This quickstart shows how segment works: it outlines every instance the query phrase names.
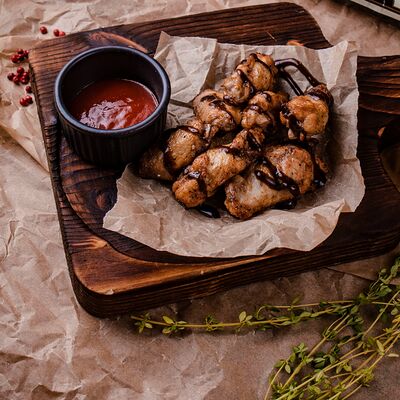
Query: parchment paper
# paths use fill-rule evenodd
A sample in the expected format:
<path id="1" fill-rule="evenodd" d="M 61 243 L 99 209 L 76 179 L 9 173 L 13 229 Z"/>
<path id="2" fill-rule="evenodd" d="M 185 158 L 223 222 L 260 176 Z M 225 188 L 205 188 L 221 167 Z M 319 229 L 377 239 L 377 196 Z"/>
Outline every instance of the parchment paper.
<path id="1" fill-rule="evenodd" d="M 358 93 L 356 80 L 357 54 L 355 46 L 351 43 L 344 41 L 329 49 L 313 50 L 297 46 L 248 46 L 217 43 L 215 39 L 174 37 L 162 32 L 155 57 L 166 69 L 171 81 L 172 91 L 168 125 L 175 126 L 191 116 L 190 102 L 205 87 L 218 87 L 222 79 L 231 73 L 239 62 L 254 51 L 270 54 L 276 59 L 293 57 L 300 60 L 318 80 L 326 83 L 334 98 L 334 104 L 331 116 L 328 151 L 330 157 L 331 175 L 325 187 L 317 192 L 304 196 L 295 209 L 289 211 L 270 209 L 246 221 L 239 221 L 224 211 L 220 219 L 210 219 L 195 210 L 186 210 L 175 201 L 169 188 L 153 180 L 145 180 L 135 176 L 132 168 L 127 168 L 117 183 L 118 197 L 116 204 L 104 219 L 104 227 L 116 231 L 156 249 L 189 256 L 234 257 L 248 255 L 260 255 L 273 248 L 282 247 L 299 250 L 310 250 L 327 238 L 335 228 L 340 213 L 354 211 L 364 195 L 364 186 L 359 162 L 356 156 Z M 304 91 L 310 85 L 301 74 L 297 72 L 292 75 Z"/>
<path id="2" fill-rule="evenodd" d="M 327 319 L 281 331 L 252 332 L 237 334 L 190 334 L 172 339 L 158 334 L 142 336 L 135 335 L 130 318 L 100 319 L 88 315 L 76 301 L 69 277 L 49 175 L 37 161 L 46 161 L 35 105 L 21 110 L 17 102 L 24 88 L 16 88 L 4 76 L 16 68 L 9 62 L 9 56 L 16 47 L 30 48 L 36 42 L 50 37 L 37 34 L 39 24 L 46 24 L 49 29 L 60 28 L 68 33 L 98 27 L 181 15 L 260 3 L 256 0 L 151 0 L 120 0 L 111 4 L 109 0 L 54 2 L 56 1 L 0 1 L 0 324 L 0 400 L 11 400 L 238 400 L 262 399 L 265 393 L 267 376 L 276 361 L 289 355 L 291 346 L 304 342 L 311 346 L 319 340 L 319 334 L 327 325 Z M 304 303 L 317 302 L 323 299 L 344 299 L 353 297 L 369 283 L 351 274 L 374 279 L 381 265 L 390 265 L 398 249 L 376 258 L 338 266 L 342 272 L 325 269 L 252 284 L 204 298 L 188 301 L 151 311 L 152 316 L 167 314 L 186 321 L 198 321 L 209 313 L 224 321 L 237 319 L 238 313 L 245 309 L 252 312 L 257 304 L 287 304 L 298 295 Z M 316 18 L 324 34 L 332 44 L 344 39 L 357 41 L 361 54 L 370 56 L 400 54 L 400 30 L 371 15 L 329 0 L 299 0 L 301 4 Z M 369 388 L 362 388 L 351 400 L 399 399 L 400 395 L 400 370 L 398 357 L 381 361 Z M 398 151 L 392 153 L 398 176 L 400 158 Z"/>

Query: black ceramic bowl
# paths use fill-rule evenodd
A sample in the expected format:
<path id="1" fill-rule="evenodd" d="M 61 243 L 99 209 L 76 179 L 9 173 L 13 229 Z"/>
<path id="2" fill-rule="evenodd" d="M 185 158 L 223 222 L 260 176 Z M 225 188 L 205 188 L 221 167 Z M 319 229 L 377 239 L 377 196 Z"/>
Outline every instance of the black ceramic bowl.
<path id="1" fill-rule="evenodd" d="M 89 50 L 79 54 L 64 66 L 57 77 L 55 84 L 55 104 L 60 120 L 63 132 L 72 148 L 85 160 L 104 166 L 121 166 L 137 159 L 159 136 L 164 129 L 166 120 L 167 107 L 170 97 L 170 83 L 167 74 L 157 61 L 140 51 L 131 48 L 118 46 L 106 46 Z M 153 113 L 140 123 L 123 129 L 103 130 L 93 128 L 83 124 L 73 117 L 67 107 L 82 89 L 94 82 L 114 78 L 128 79 L 142 83 L 150 89 L 158 100 L 158 105 Z"/>

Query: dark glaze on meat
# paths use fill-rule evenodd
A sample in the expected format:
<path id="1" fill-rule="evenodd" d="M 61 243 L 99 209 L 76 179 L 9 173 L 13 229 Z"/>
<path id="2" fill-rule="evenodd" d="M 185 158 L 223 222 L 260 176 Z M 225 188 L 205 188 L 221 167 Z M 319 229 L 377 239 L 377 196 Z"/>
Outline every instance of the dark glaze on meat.
<path id="1" fill-rule="evenodd" d="M 212 140 L 215 135 L 233 131 L 240 126 L 242 115 L 242 104 L 261 90 L 271 90 L 275 84 L 278 72 L 272 58 L 268 55 L 257 53 L 252 53 L 242 63 L 238 65 L 233 73 L 225 79 L 219 91 L 207 89 L 198 95 L 193 101 L 194 117 L 184 124 L 165 133 L 162 143 L 154 146 L 144 153 L 139 163 L 139 175 L 144 178 L 151 178 L 172 181 L 187 166 L 192 163 L 196 156 L 205 151 L 210 145 Z"/>
<path id="2" fill-rule="evenodd" d="M 233 177 L 225 187 L 226 198 L 225 205 L 228 211 L 234 216 L 241 219 L 246 219 L 259 212 L 267 208 L 272 207 L 280 203 L 290 201 L 293 206 L 295 204 L 298 196 L 308 191 L 312 188 L 313 176 L 313 165 L 312 158 L 309 152 L 301 147 L 290 144 L 284 145 L 272 145 L 265 148 L 261 156 L 243 173 Z"/>
<path id="3" fill-rule="evenodd" d="M 269 159 L 264 156 L 257 161 L 267 167 L 270 173 L 270 175 L 265 174 L 262 170 L 257 169 L 256 168 L 254 172 L 257 178 L 261 180 L 274 190 L 282 190 L 286 189 L 296 198 L 300 193 L 298 184 L 292 179 L 278 169 Z"/>
<path id="4" fill-rule="evenodd" d="M 173 184 L 172 190 L 177 201 L 188 208 L 196 207 L 201 204 L 209 197 L 213 195 L 218 188 L 234 176 L 238 174 L 247 168 L 258 154 L 265 137 L 263 133 L 260 129 L 254 129 L 252 130 L 243 130 L 238 133 L 230 145 L 213 148 L 199 155 L 193 162 Z"/>
<path id="5" fill-rule="evenodd" d="M 322 134 L 325 130 L 328 121 L 329 113 L 329 108 L 333 101 L 331 96 L 325 85 L 321 84 L 316 87 L 309 89 L 304 95 L 295 97 L 288 101 L 282 108 L 280 115 L 280 120 L 282 124 L 288 128 L 288 137 L 291 139 L 303 140 L 307 137 Z"/>
<path id="6" fill-rule="evenodd" d="M 268 55 L 257 53 L 252 53 L 237 66 L 233 74 L 225 79 L 221 86 L 221 90 L 224 94 L 224 97 L 232 104 L 240 105 L 245 103 L 254 96 L 257 91 L 268 90 L 272 90 L 276 84 L 278 72 L 273 59 Z"/>
<path id="7" fill-rule="evenodd" d="M 216 193 L 221 186 L 225 188 L 225 207 L 236 218 L 246 219 L 268 207 L 290 208 L 295 206 L 299 196 L 324 185 L 326 180 L 324 163 L 316 156 L 313 136 L 324 132 L 333 100 L 326 86 L 318 82 L 301 63 L 292 59 L 280 61 L 280 77 L 286 77 L 298 96 L 288 100 L 288 94 L 270 91 L 275 85 L 278 71 L 271 57 L 257 53 L 253 53 L 238 65 L 233 73 L 225 79 L 219 91 L 207 89 L 198 95 L 193 102 L 195 117 L 183 125 L 168 131 L 157 152 L 151 149 L 144 155 L 148 167 L 143 176 L 174 181 L 172 190 L 177 201 L 187 208 L 195 208 L 203 214 L 213 218 L 219 217 L 218 210 L 204 201 Z M 303 93 L 285 70 L 286 66 L 296 66 L 314 86 Z M 225 138 L 237 132 L 240 125 L 242 128 L 229 144 L 216 145 L 214 136 L 229 133 Z"/>

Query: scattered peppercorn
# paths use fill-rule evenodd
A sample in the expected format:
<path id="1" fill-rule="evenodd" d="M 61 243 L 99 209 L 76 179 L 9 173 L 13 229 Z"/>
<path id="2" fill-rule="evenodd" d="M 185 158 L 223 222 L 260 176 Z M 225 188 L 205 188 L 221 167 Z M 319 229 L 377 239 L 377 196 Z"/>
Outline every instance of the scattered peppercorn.
<path id="1" fill-rule="evenodd" d="M 25 85 L 28 83 L 29 83 L 30 80 L 29 75 L 24 75 L 20 78 L 20 82 Z"/>
<path id="2" fill-rule="evenodd" d="M 15 54 L 10 57 L 12 58 L 10 58 L 13 63 L 17 63 L 20 62 L 20 56 L 19 58 L 18 54 Z"/>
<path id="3" fill-rule="evenodd" d="M 21 62 L 25 60 L 29 55 L 29 51 L 27 50 L 22 49 L 18 49 L 10 58 L 11 61 L 16 64 Z"/>
<path id="4" fill-rule="evenodd" d="M 59 29 L 54 29 L 53 32 L 54 36 L 58 37 L 60 34 L 60 33 Z"/>
<path id="5" fill-rule="evenodd" d="M 45 26 L 41 26 L 40 29 L 39 29 L 42 34 L 47 34 L 48 32 L 47 28 Z"/>
<path id="6" fill-rule="evenodd" d="M 30 79 L 30 72 L 20 65 L 15 72 L 11 72 L 7 74 L 7 79 L 11 81 L 16 85 L 24 84 L 25 85 L 29 83 Z M 29 55 L 29 50 L 25 50 L 20 47 L 10 58 L 11 61 L 16 64 L 20 63 L 26 59 Z M 27 106 L 33 103 L 33 99 L 30 95 L 26 95 L 19 100 L 19 103 L 23 106 Z M 32 87 L 28 85 L 24 88 L 26 93 L 32 93 Z"/>
<path id="7" fill-rule="evenodd" d="M 33 98 L 29 95 L 25 95 L 27 96 L 22 97 L 19 102 L 20 102 L 21 105 L 25 107 L 25 106 L 29 106 L 28 105 L 33 103 Z"/>

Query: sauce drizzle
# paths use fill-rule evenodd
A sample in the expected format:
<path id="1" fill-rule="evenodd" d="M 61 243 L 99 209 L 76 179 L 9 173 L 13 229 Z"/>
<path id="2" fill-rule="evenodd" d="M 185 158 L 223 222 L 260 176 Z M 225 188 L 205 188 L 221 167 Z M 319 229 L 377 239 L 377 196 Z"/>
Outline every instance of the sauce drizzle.
<path id="1" fill-rule="evenodd" d="M 240 77 L 244 85 L 248 86 L 250 91 L 249 98 L 253 96 L 255 94 L 256 90 L 254 86 L 245 72 L 244 72 L 240 69 L 236 69 L 236 72 Z"/>
<path id="2" fill-rule="evenodd" d="M 271 67 L 259 58 L 256 53 L 252 53 L 251 52 L 250 57 L 253 57 L 254 61 L 259 63 L 263 65 L 266 69 L 267 68 L 270 73 L 272 73 L 271 68 Z"/>
<path id="3" fill-rule="evenodd" d="M 259 159 L 259 163 L 268 168 L 269 171 L 272 176 L 272 178 L 259 169 L 255 169 L 255 176 L 260 180 L 266 184 L 271 188 L 275 190 L 288 190 L 296 199 L 300 194 L 299 185 L 292 179 L 278 169 L 268 158 L 264 156 Z"/>
<path id="4" fill-rule="evenodd" d="M 192 171 L 188 173 L 187 172 L 186 176 L 188 179 L 192 179 L 197 181 L 199 188 L 199 189 L 207 198 L 208 193 L 207 188 L 207 186 L 201 175 L 201 173 L 197 171 Z"/>
<path id="5" fill-rule="evenodd" d="M 256 151 L 261 152 L 262 148 L 262 143 L 258 143 L 260 142 L 254 137 L 253 132 L 248 130 L 246 133 L 247 133 L 246 138 L 251 149 Z"/>
<path id="6" fill-rule="evenodd" d="M 288 122 L 289 128 L 293 133 L 296 137 L 297 140 L 300 140 L 301 137 L 303 132 L 303 128 L 301 124 L 288 108 L 286 104 L 284 104 L 281 109 L 282 115 L 286 118 Z"/>
<path id="7" fill-rule="evenodd" d="M 323 101 L 330 107 L 333 101 L 332 95 L 330 94 L 328 90 L 323 90 L 320 85 L 319 87 L 314 87 L 307 90 L 305 94 L 309 96 Z"/>
<path id="8" fill-rule="evenodd" d="M 227 109 L 226 104 L 223 100 L 218 99 L 215 95 L 207 95 L 203 97 L 202 97 L 200 101 L 202 102 L 205 101 L 209 101 L 210 103 L 210 105 L 214 106 L 227 113 L 229 116 L 233 124 L 236 125 L 235 119 L 234 118 L 231 112 Z"/>
<path id="9" fill-rule="evenodd" d="M 199 212 L 209 218 L 215 218 L 213 219 L 220 218 L 220 214 L 217 208 L 211 205 L 206 204 L 202 204 L 195 208 L 199 211 Z"/>
<path id="10" fill-rule="evenodd" d="M 291 76 L 285 71 L 285 67 L 292 66 L 298 69 L 308 81 L 312 86 L 316 86 L 322 83 L 316 79 L 311 73 L 299 60 L 292 58 L 285 59 L 277 60 L 276 59 L 275 63 L 283 78 L 287 80 L 287 75 Z M 298 86 L 290 76 L 292 82 L 287 82 L 291 85 L 293 82 L 297 90 L 298 90 L 302 93 L 295 93 L 299 95 L 303 93 Z M 286 75 L 282 73 L 282 71 L 286 72 Z M 294 87 L 291 88 L 296 91 Z"/>

